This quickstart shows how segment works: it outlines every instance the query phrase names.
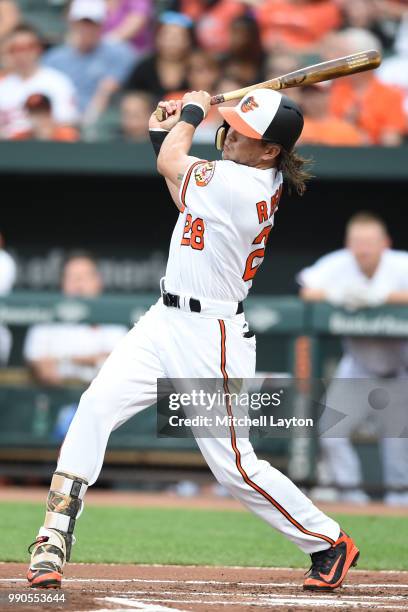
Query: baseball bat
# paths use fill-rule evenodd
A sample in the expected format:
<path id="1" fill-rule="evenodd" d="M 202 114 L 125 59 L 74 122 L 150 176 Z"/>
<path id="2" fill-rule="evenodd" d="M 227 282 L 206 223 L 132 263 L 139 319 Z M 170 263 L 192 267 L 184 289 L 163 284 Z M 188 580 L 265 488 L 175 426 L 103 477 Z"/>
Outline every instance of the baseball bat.
<path id="1" fill-rule="evenodd" d="M 228 92 L 219 94 L 212 96 L 210 104 L 214 105 L 241 98 L 254 89 L 263 88 L 278 90 L 308 85 L 341 77 L 350 75 L 377 68 L 381 62 L 381 54 L 375 50 L 368 50 L 343 57 L 323 62 L 300 69 L 264 82 Z M 156 116 L 159 121 L 163 121 L 166 117 L 166 111 L 159 107 L 156 110 Z"/>

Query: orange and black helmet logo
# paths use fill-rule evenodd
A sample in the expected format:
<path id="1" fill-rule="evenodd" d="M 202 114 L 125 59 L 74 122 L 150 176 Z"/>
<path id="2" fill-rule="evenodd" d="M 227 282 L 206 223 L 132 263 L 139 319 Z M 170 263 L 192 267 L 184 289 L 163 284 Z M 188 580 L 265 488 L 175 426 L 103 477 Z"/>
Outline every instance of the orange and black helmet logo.
<path id="1" fill-rule="evenodd" d="M 259 107 L 259 105 L 255 100 L 254 96 L 250 96 L 243 101 L 241 105 L 241 109 L 243 113 L 245 113 L 255 109 Z"/>

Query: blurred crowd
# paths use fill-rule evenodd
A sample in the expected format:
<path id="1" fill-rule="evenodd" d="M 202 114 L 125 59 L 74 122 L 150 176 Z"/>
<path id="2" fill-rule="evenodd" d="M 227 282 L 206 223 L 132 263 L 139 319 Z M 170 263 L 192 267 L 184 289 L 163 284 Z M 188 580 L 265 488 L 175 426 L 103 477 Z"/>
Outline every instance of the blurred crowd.
<path id="1" fill-rule="evenodd" d="M 64 25 L 60 36 L 32 24 L 27 7 L 34 6 L 30 0 L 0 0 L 0 139 L 30 139 L 71 141 L 121 138 L 131 141 L 146 141 L 148 117 L 160 99 L 180 98 L 186 90 L 203 89 L 214 94 L 272 78 L 306 65 L 368 49 L 379 49 L 385 59 L 379 70 L 360 74 L 321 85 L 287 90 L 300 104 L 306 117 L 302 143 L 345 146 L 372 145 L 396 146 L 408 138 L 408 3 L 404 0 L 177 0 L 42 0 L 42 7 L 60 8 L 60 20 Z M 211 142 L 220 118 L 215 107 L 197 132 L 197 141 Z"/>

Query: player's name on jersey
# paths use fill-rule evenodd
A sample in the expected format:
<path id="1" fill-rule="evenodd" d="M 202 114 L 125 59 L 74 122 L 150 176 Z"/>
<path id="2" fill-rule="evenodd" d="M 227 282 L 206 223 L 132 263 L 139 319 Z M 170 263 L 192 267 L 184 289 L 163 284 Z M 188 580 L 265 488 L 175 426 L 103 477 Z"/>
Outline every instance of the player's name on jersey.
<path id="1" fill-rule="evenodd" d="M 193 417 L 184 417 L 176 415 L 172 415 L 169 419 L 169 425 L 173 427 L 242 427 L 273 427 L 287 429 L 294 427 L 305 427 L 314 428 L 314 418 L 299 418 L 295 417 L 287 418 L 277 418 L 273 415 L 261 415 L 258 417 L 251 417 L 247 415 L 240 417 L 226 415 L 222 416 L 218 415 L 212 416 L 197 415 Z"/>

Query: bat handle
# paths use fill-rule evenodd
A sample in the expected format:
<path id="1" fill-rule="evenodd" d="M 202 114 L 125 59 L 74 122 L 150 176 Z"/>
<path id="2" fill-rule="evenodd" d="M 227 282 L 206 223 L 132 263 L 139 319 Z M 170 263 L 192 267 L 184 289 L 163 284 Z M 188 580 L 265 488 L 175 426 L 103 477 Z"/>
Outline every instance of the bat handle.
<path id="1" fill-rule="evenodd" d="M 156 109 L 155 114 L 158 121 L 161 122 L 167 119 L 167 115 L 168 117 L 166 110 L 163 108 L 158 106 Z"/>
<path id="2" fill-rule="evenodd" d="M 168 116 L 166 110 L 163 108 L 158 106 L 156 109 L 155 114 L 158 121 L 160 122 L 164 121 L 167 117 Z M 223 103 L 225 99 L 223 94 L 218 94 L 213 96 L 212 95 L 210 103 L 211 105 L 215 105 Z"/>
<path id="3" fill-rule="evenodd" d="M 225 100 L 224 94 L 219 94 L 212 96 L 210 102 L 211 105 L 215 105 L 223 103 Z"/>

